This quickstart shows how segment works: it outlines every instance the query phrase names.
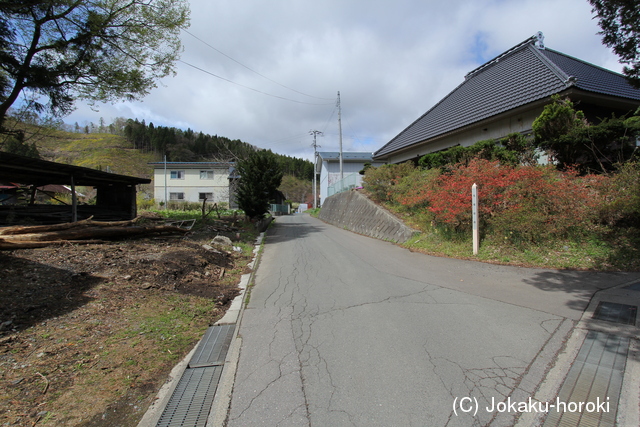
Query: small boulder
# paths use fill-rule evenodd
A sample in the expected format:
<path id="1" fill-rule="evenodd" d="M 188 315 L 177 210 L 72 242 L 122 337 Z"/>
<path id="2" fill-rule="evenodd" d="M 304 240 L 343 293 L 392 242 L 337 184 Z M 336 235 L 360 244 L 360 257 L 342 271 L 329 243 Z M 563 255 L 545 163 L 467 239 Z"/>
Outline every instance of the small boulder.
<path id="1" fill-rule="evenodd" d="M 211 243 L 215 245 L 232 246 L 232 241 L 228 237 L 219 235 L 214 238 Z"/>

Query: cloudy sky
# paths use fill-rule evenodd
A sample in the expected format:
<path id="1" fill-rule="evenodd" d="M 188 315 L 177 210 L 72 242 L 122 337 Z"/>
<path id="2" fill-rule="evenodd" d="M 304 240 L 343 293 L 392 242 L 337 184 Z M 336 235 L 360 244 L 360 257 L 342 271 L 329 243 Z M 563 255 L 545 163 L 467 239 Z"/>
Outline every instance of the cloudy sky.
<path id="1" fill-rule="evenodd" d="M 241 140 L 278 153 L 310 159 L 313 155 L 311 130 L 322 131 L 325 135 L 317 140 L 321 151 L 337 151 L 339 146 L 337 95 L 340 91 L 343 143 L 344 151 L 376 151 L 461 83 L 466 73 L 540 31 L 544 33 L 547 47 L 618 72 L 623 68 L 609 49 L 603 46 L 587 0 L 202 0 L 190 0 L 191 26 L 182 36 L 184 51 L 177 66 L 177 76 L 164 79 L 142 102 L 101 105 L 97 113 L 81 103 L 65 123 L 98 123 L 101 116 L 109 124 L 114 117 L 136 118 L 159 125 L 194 130 Z"/>

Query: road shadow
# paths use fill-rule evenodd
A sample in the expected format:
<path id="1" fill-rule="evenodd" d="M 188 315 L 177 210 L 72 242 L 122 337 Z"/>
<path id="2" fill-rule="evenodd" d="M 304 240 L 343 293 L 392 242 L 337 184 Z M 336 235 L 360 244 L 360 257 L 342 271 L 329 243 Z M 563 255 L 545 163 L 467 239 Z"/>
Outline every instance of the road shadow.
<path id="1" fill-rule="evenodd" d="M 559 270 L 555 271 L 543 271 L 539 272 L 530 278 L 523 279 L 523 282 L 549 292 L 558 292 L 569 294 L 571 298 L 565 303 L 569 307 L 576 310 L 584 311 L 588 305 L 594 293 L 600 290 L 610 288 L 635 280 L 640 280 L 640 273 L 622 272 L 601 272 L 566 270 Z"/>
<path id="2" fill-rule="evenodd" d="M 322 228 L 305 222 L 303 223 L 288 223 L 275 221 L 270 227 L 267 234 L 268 237 L 266 241 L 267 244 L 284 242 L 306 237 L 313 233 L 323 232 Z"/>
<path id="3" fill-rule="evenodd" d="M 105 280 L 85 272 L 76 273 L 0 252 L 0 274 L 3 283 L 0 287 L 0 322 L 2 326 L 0 334 L 22 331 L 43 321 L 60 316 L 90 302 L 93 298 L 86 296 L 85 292 L 94 287 Z"/>

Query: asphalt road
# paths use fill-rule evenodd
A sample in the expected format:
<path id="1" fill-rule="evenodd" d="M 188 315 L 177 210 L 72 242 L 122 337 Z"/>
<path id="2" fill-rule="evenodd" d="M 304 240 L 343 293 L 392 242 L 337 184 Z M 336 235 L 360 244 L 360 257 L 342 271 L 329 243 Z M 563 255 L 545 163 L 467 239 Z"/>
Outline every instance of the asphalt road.
<path id="1" fill-rule="evenodd" d="M 242 340 L 227 426 L 456 426 L 513 425 L 515 414 L 490 409 L 498 402 L 526 400 L 539 385 L 595 291 L 629 281 L 629 275 L 517 268 L 426 256 L 415 253 L 386 242 L 364 237 L 326 224 L 307 215 L 281 216 L 269 231 L 248 304 L 241 321 L 238 337 Z"/>

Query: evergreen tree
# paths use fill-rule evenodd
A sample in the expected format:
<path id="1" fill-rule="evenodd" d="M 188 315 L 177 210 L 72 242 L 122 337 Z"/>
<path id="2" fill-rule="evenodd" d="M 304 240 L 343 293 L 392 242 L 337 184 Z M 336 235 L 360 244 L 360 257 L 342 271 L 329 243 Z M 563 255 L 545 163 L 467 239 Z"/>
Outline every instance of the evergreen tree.
<path id="1" fill-rule="evenodd" d="M 605 173 L 615 170 L 618 165 L 638 157 L 636 142 L 640 136 L 640 115 L 605 118 L 596 124 L 592 124 L 587 121 L 583 112 L 574 108 L 574 104 L 568 99 L 562 99 L 556 95 L 551 104 L 546 105 L 540 116 L 535 120 L 532 126 L 537 147 L 549 154 L 557 164 L 559 168 L 577 166 L 582 173 Z"/>
<path id="2" fill-rule="evenodd" d="M 599 25 L 602 30 L 599 34 L 603 35 L 603 44 L 611 48 L 620 59 L 620 63 L 627 64 L 623 71 L 630 84 L 640 89 L 640 2 L 636 0 L 588 0 L 593 7 L 592 11 L 599 20 Z"/>
<path id="3" fill-rule="evenodd" d="M 2 151 L 27 157 L 37 158 L 37 159 L 41 158 L 38 150 L 35 143 L 30 144 L 24 141 L 24 132 L 17 132 L 10 136 L 9 136 L 2 147 Z"/>
<path id="4" fill-rule="evenodd" d="M 282 181 L 283 174 L 274 155 L 267 151 L 257 151 L 250 156 L 245 160 L 239 161 L 237 165 L 237 170 L 240 176 L 240 180 L 236 194 L 236 199 L 240 208 L 244 211 L 246 215 L 253 219 L 260 219 L 268 212 L 270 203 Z"/>

